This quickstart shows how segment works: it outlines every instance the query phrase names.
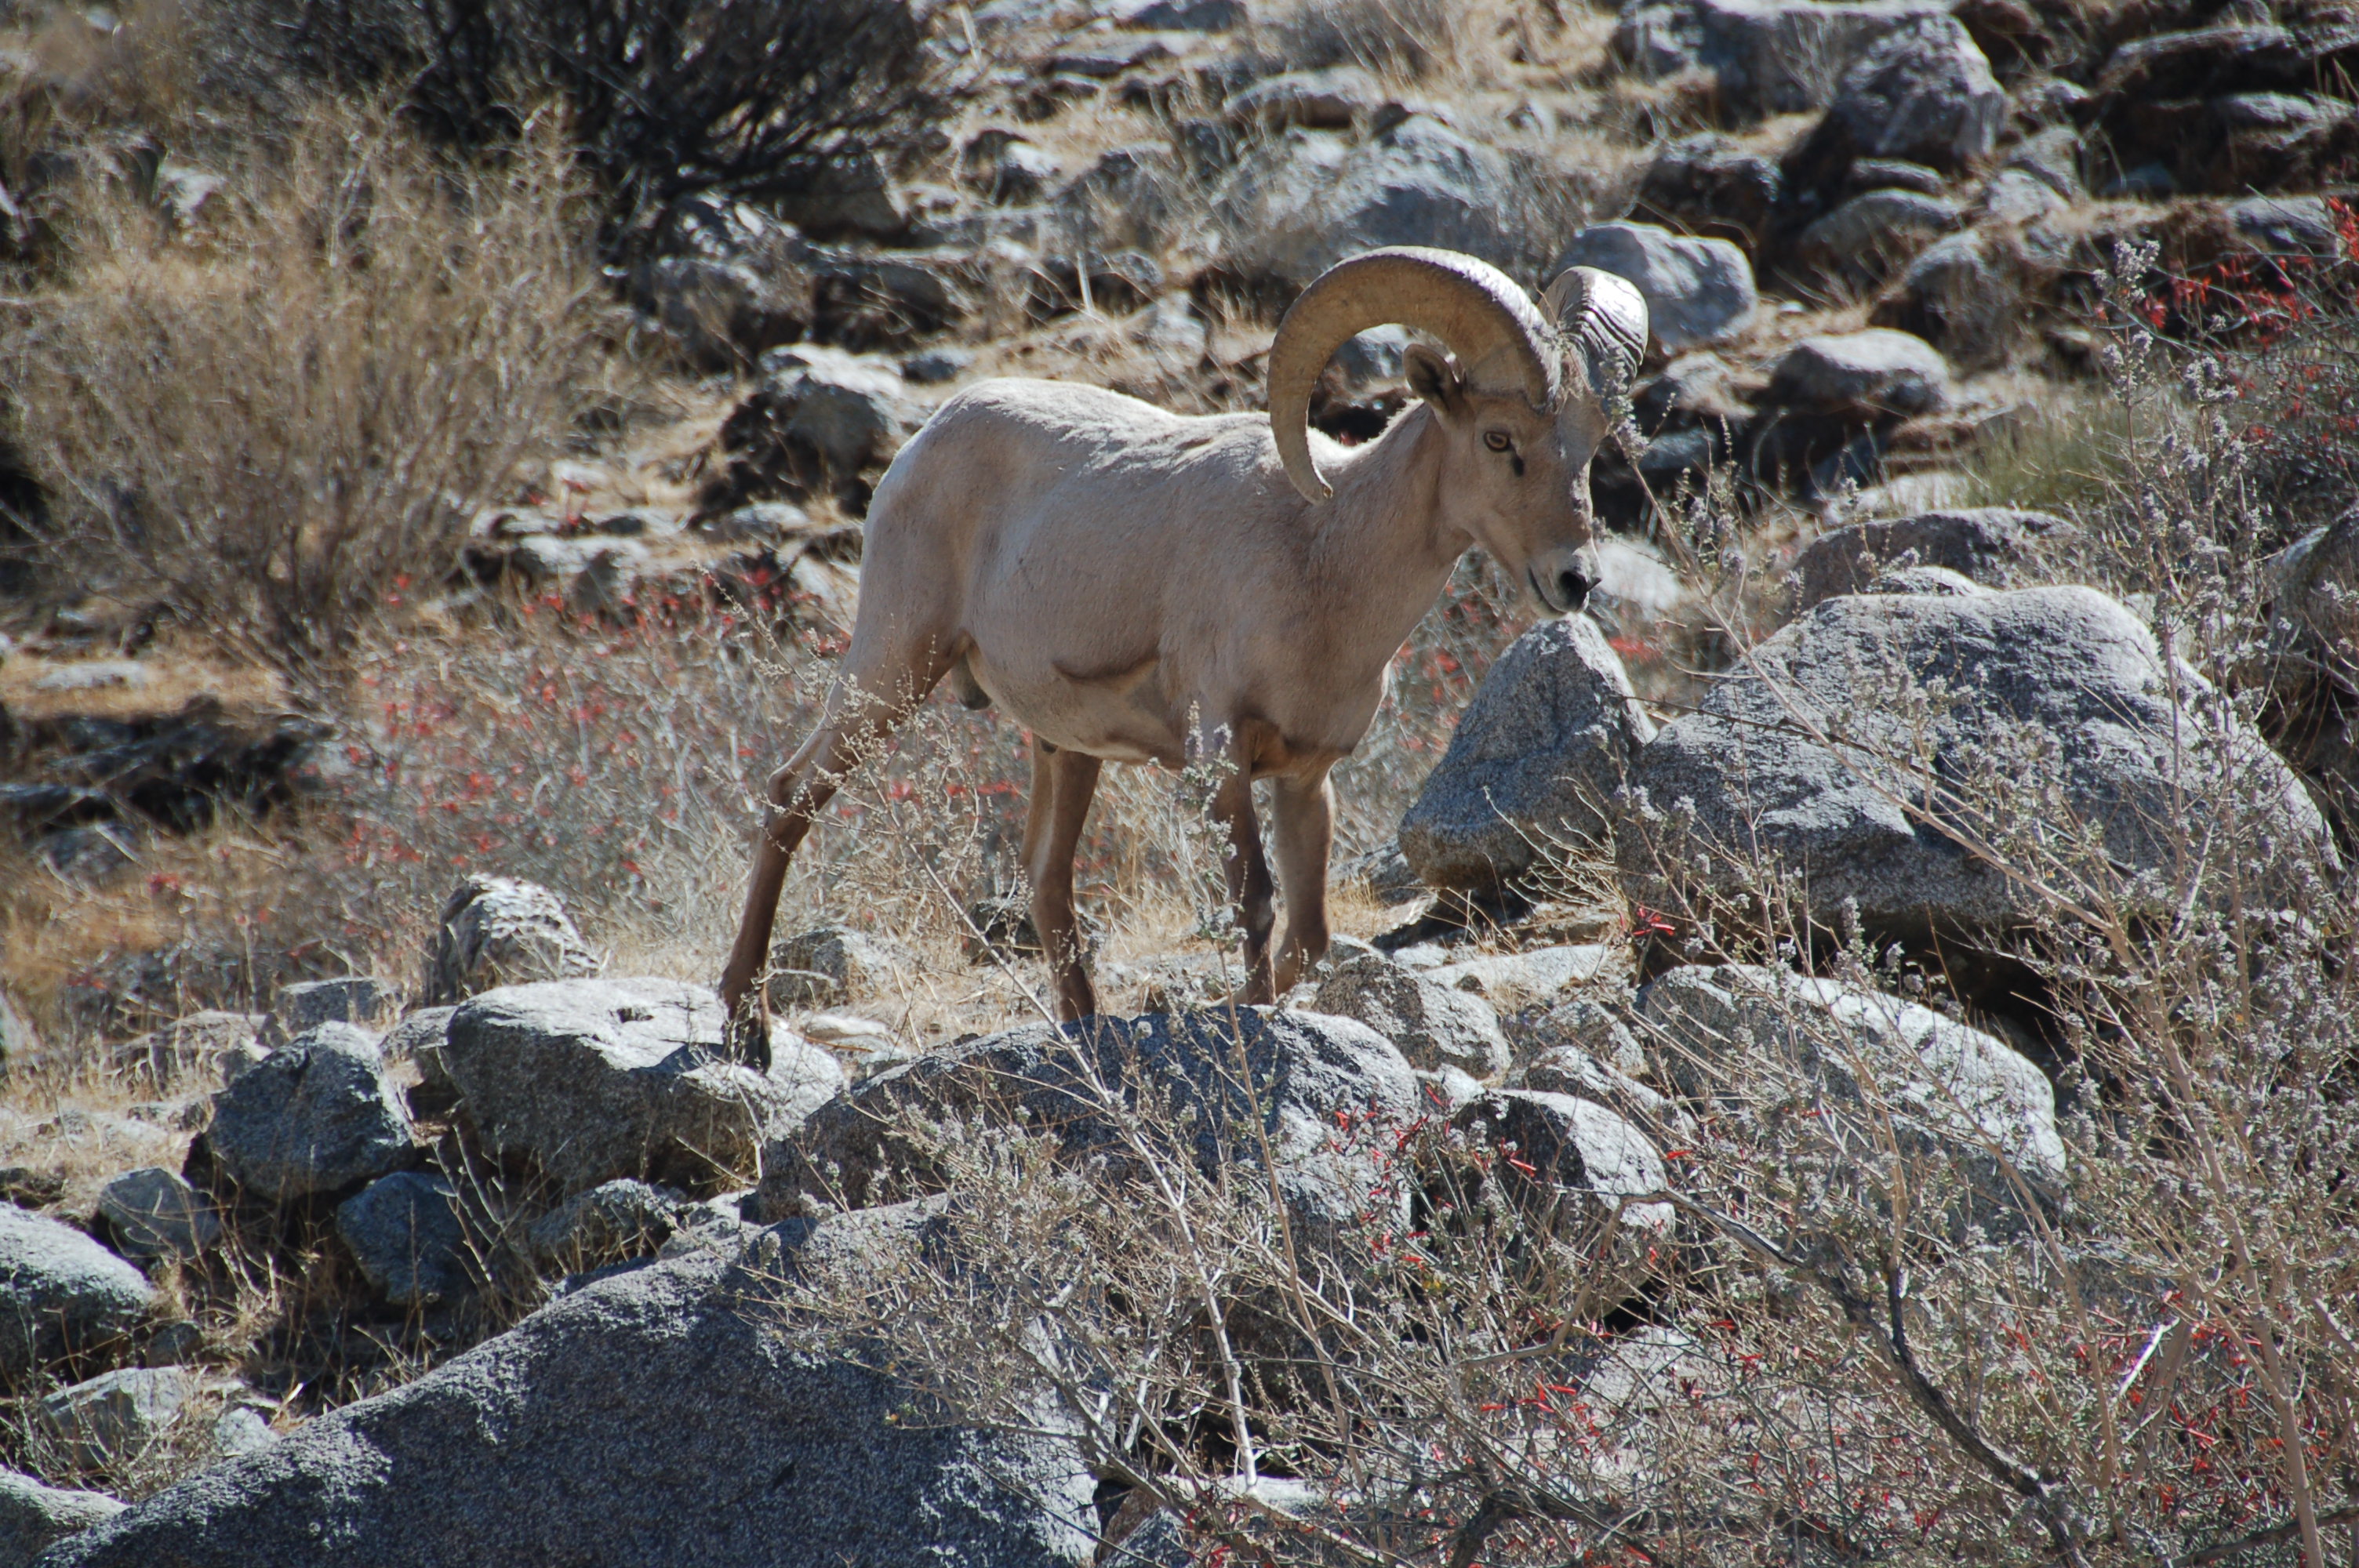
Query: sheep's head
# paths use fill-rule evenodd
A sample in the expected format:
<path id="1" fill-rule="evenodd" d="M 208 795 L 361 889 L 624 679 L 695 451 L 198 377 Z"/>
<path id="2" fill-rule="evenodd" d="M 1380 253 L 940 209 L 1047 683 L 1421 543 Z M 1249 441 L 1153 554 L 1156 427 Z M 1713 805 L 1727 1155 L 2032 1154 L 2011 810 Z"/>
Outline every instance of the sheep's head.
<path id="1" fill-rule="evenodd" d="M 1308 418 L 1310 392 L 1336 348 L 1373 326 L 1398 322 L 1438 339 L 1448 353 L 1414 344 L 1406 357 L 1410 389 L 1434 411 L 1446 442 L 1437 492 L 1444 521 L 1482 545 L 1550 611 L 1579 610 L 1598 578 L 1588 481 L 1590 460 L 1609 432 L 1610 408 L 1625 395 L 1646 342 L 1648 323 L 1643 296 L 1622 277 L 1582 266 L 1558 277 L 1539 305 L 1496 267 L 1455 252 L 1397 246 L 1365 253 L 1331 267 L 1293 303 L 1279 328 L 1269 356 L 1269 408 L 1277 448 L 1291 482 L 1314 504 L 1333 493 L 1310 454 Z"/>

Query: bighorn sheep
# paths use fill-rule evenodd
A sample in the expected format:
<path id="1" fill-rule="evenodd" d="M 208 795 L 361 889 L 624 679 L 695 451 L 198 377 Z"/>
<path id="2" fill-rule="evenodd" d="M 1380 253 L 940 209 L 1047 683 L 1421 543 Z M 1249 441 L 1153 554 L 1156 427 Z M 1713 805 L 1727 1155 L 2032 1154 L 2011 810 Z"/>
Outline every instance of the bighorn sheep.
<path id="1" fill-rule="evenodd" d="M 816 729 L 772 780 L 745 914 L 721 984 L 735 1051 L 758 1065 L 768 1058 L 760 989 L 788 860 L 851 766 L 947 675 L 971 705 L 995 702 L 1035 735 L 1034 785 L 1021 854 L 1061 1017 L 1087 1017 L 1097 1005 L 1075 934 L 1072 860 L 1103 759 L 1179 765 L 1207 757 L 1230 764 L 1210 804 L 1229 838 L 1225 876 L 1244 935 L 1242 1002 L 1269 1002 L 1328 948 L 1324 879 L 1332 830 L 1329 770 L 1364 737 L 1385 694 L 1391 658 L 1441 590 L 1462 552 L 1479 543 L 1550 612 L 1578 610 L 1598 578 L 1586 470 L 1609 426 L 1608 404 L 1635 369 L 1647 332 L 1645 300 L 1625 280 L 1584 267 L 1569 270 L 1548 289 L 1542 308 L 1495 267 L 1456 253 L 1403 246 L 1340 262 L 1302 292 L 1282 320 L 1268 357 L 1269 415 L 1184 417 L 1104 390 L 1027 380 L 987 380 L 951 397 L 902 449 L 877 487 L 867 524 L 863 590 L 852 642 Z M 1412 345 L 1405 367 L 1417 402 L 1369 443 L 1349 450 L 1310 431 L 1309 398 L 1332 353 L 1354 334 L 1388 322 L 1422 330 L 1450 351 Z M 1288 918 L 1273 958 L 1272 883 L 1253 810 L 1252 781 L 1273 780 L 1276 860 Z"/>

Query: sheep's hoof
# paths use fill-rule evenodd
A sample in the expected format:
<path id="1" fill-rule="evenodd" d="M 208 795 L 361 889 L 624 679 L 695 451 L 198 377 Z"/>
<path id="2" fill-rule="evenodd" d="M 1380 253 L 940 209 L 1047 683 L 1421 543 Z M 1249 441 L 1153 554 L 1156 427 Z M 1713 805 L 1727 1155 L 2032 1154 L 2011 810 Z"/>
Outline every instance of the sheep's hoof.
<path id="1" fill-rule="evenodd" d="M 768 1071 L 772 1064 L 768 1021 L 758 1002 L 750 1001 L 746 1004 L 732 1011 L 724 1026 L 723 1041 L 724 1054 L 731 1059 L 765 1073 Z"/>

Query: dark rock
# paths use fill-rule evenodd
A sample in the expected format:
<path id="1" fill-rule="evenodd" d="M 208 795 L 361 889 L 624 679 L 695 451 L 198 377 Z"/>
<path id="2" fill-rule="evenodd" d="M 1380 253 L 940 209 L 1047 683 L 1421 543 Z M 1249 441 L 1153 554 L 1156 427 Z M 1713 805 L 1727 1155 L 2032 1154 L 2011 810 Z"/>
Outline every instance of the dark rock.
<path id="1" fill-rule="evenodd" d="M 1979 508 L 1863 523 L 1836 529 L 1813 541 L 1796 558 L 1791 574 L 1799 613 L 1832 596 L 1865 591 L 1871 580 L 1897 563 L 1947 568 L 1985 586 L 2006 589 L 2027 585 L 2045 553 L 2068 540 L 2075 531 L 2060 518 L 2043 513 L 2000 508 Z"/>
<path id="2" fill-rule="evenodd" d="M 884 363 L 790 351 L 765 361 L 765 381 L 723 423 L 718 444 L 730 460 L 725 495 L 731 503 L 775 496 L 798 501 L 830 492 L 853 511 L 864 511 L 872 474 L 880 470 L 923 418 L 897 371 Z"/>
<path id="3" fill-rule="evenodd" d="M 596 974 L 603 964 L 582 940 L 557 894 L 535 882 L 481 875 L 467 878 L 448 897 L 439 918 L 437 938 L 427 966 L 420 1000 L 427 1006 L 452 1004 L 475 992 L 506 985 Z"/>
<path id="4" fill-rule="evenodd" d="M 391 1304 L 405 1308 L 459 1298 L 473 1289 L 467 1233 L 456 1192 L 448 1179 L 437 1172 L 398 1172 L 374 1182 L 336 1208 L 335 1227 L 370 1284 Z"/>
<path id="5" fill-rule="evenodd" d="M 1959 226 L 1964 212 L 1959 202 L 1907 189 L 1874 189 L 1848 200 L 1805 227 L 1794 240 L 1791 253 L 1799 263 L 1822 275 L 1840 277 L 1862 286 L 1875 284 L 1919 252 L 1935 236 Z"/>
<path id="6" fill-rule="evenodd" d="M 2258 668 L 2246 672 L 2245 680 L 2267 694 L 2262 729 L 2306 780 L 2336 827 L 2347 854 L 2359 851 L 2359 510 L 2305 535 L 2270 559 L 2264 568 L 2269 633 Z"/>
<path id="7" fill-rule="evenodd" d="M 2027 336 L 2033 318 L 2029 292 L 2054 273 L 2052 267 L 2029 254 L 2016 235 L 1976 228 L 1939 239 L 1916 254 L 1898 281 L 1871 311 L 1871 324 L 1904 331 L 1930 342 L 1951 362 L 1968 370 L 2004 364 Z M 2019 174 L 2004 177 L 2020 179 L 2045 194 L 2049 188 Z"/>
<path id="8" fill-rule="evenodd" d="M 576 1195 L 533 1225 L 528 1237 L 535 1254 L 542 1262 L 568 1273 L 577 1273 L 653 1254 L 680 1228 L 689 1202 L 685 1195 L 625 1178 L 606 1183 Z"/>
<path id="9" fill-rule="evenodd" d="M 347 1023 L 321 1024 L 265 1057 L 213 1097 L 213 1115 L 201 1144 L 213 1165 L 233 1183 L 256 1196 L 283 1204 L 350 1187 L 408 1164 L 414 1154 L 412 1137 L 375 1039 Z"/>
<path id="10" fill-rule="evenodd" d="M 1914 416 L 1945 408 L 1950 399 L 1950 372 L 1940 354 L 1923 340 L 1885 328 L 1802 340 L 1773 364 L 1767 401 L 1804 411 L 1873 420 L 1887 416 Z"/>
<path id="11" fill-rule="evenodd" d="M 81 1232 L 55 1220 L 0 1205 L 0 1378 L 14 1383 L 66 1356 L 92 1351 L 127 1334 L 154 1304 L 154 1292 L 138 1270 Z"/>
<path id="12" fill-rule="evenodd" d="M 372 1561 L 435 1568 L 483 1563 L 661 1563 L 682 1568 L 798 1568 L 816 1563 L 955 1563 L 986 1568 L 1080 1568 L 1091 1559 L 1093 1479 L 1058 1439 L 991 1435 L 947 1422 L 890 1379 L 826 1352 L 781 1299 L 780 1272 L 833 1257 L 853 1269 L 898 1214 L 786 1227 L 742 1263 L 712 1252 L 658 1263 L 575 1289 L 513 1330 L 398 1389 L 314 1418 L 259 1452 L 231 1460 L 150 1497 L 101 1528 L 53 1549 L 45 1568 L 311 1568 L 347 1543 Z"/>
<path id="13" fill-rule="evenodd" d="M 1438 888 L 1479 891 L 1513 883 L 1547 863 L 1553 845 L 1571 839 L 1602 839 L 1611 833 L 1599 805 L 1614 798 L 1634 757 L 1654 734 L 1619 659 L 1593 622 L 1576 615 L 1543 624 L 1517 640 L 1494 666 L 1454 730 L 1450 746 L 1404 818 L 1398 834 L 1402 852 L 1426 882 Z"/>
<path id="14" fill-rule="evenodd" d="M 305 789 L 301 771 L 331 730 L 324 722 L 294 714 L 233 714 L 214 697 L 202 695 L 168 716 L 122 720 L 74 715 L 23 722 L 17 741 L 20 782 L 0 787 L 0 806 L 28 827 L 70 825 L 128 814 L 174 831 L 191 831 L 212 823 L 223 806 L 260 816 L 291 804 Z"/>
<path id="15" fill-rule="evenodd" d="M 193 1260 L 213 1245 L 222 1234 L 222 1224 L 212 1204 L 176 1173 L 160 1167 L 150 1167 L 114 1177 L 101 1190 L 97 1208 L 119 1250 L 134 1260 Z"/>
<path id="16" fill-rule="evenodd" d="M 1730 240 L 1752 253 L 1768 230 L 1783 188 L 1777 163 L 1717 133 L 1700 133 L 1671 143 L 1656 156 L 1643 179 L 1638 197 L 1639 208 L 1695 233 Z"/>
<path id="17" fill-rule="evenodd" d="M 718 1190 L 750 1173 L 763 1140 L 788 1132 L 844 1085 L 842 1069 L 827 1054 L 779 1029 L 772 1035 L 772 1063 L 766 1072 L 731 1061 L 722 1041 L 723 1016 L 717 997 L 703 988 L 658 979 L 544 982 L 488 991 L 462 1004 L 450 1022 L 442 1059 L 465 1111 L 491 1148 L 531 1158 L 566 1193 L 624 1177 L 660 1180 L 698 1193 Z"/>
<path id="18" fill-rule="evenodd" d="M 1877 38 L 1844 71 L 1828 110 L 1827 121 L 1840 124 L 1857 157 L 1908 159 L 1951 170 L 1991 152 L 2005 122 L 2006 98 L 1984 57 L 1963 27 L 1949 17 L 1919 17 Z"/>

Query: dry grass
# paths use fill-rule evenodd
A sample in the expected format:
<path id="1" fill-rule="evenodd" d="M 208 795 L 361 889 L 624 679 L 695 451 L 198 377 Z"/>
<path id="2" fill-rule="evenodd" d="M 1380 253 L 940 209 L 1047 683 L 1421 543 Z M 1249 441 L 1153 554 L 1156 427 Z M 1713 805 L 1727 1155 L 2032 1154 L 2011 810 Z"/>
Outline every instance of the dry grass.
<path id="1" fill-rule="evenodd" d="M 441 576 L 476 509 L 507 483 L 512 464 L 560 432 L 582 390 L 593 280 L 575 218 L 576 185 L 553 133 L 529 143 L 502 169 L 473 172 L 439 166 L 369 114 L 319 109 L 283 147 L 260 149 L 185 233 L 128 193 L 93 190 L 76 216 L 66 279 L 32 296 L 0 331 L 0 367 L 14 394 L 12 439 L 49 497 L 50 515 L 35 528 L 53 568 L 95 594 L 128 602 L 161 601 L 224 639 L 250 635 L 259 652 L 302 681 L 332 684 L 399 573 Z"/>

